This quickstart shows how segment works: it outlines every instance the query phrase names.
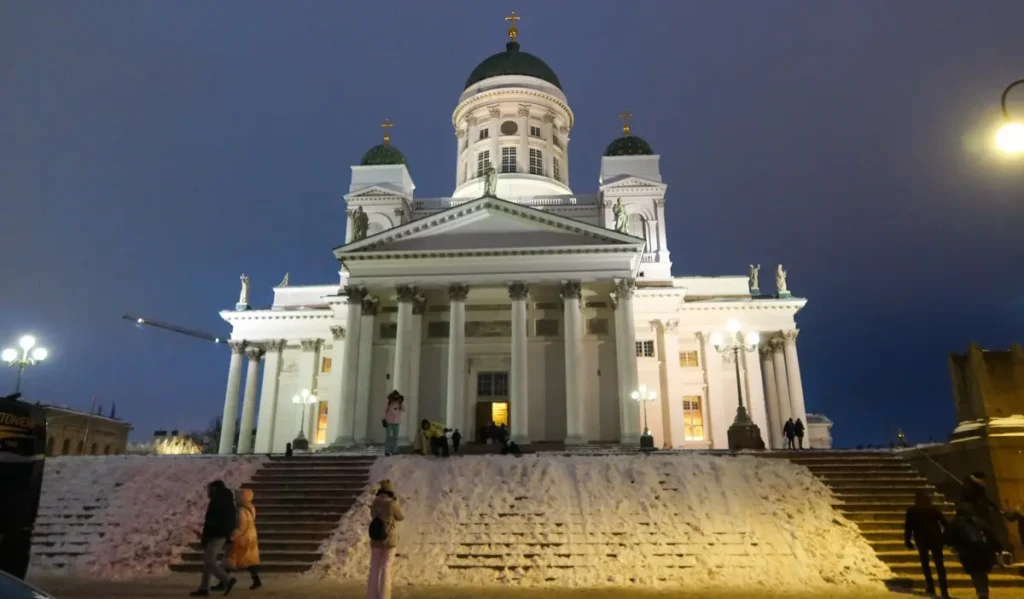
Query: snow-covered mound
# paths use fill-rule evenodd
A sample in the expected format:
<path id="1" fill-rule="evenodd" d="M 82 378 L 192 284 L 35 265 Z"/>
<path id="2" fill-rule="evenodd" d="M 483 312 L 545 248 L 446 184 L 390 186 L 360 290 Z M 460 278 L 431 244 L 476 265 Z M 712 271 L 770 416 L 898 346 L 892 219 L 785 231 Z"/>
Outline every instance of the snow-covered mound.
<path id="1" fill-rule="evenodd" d="M 32 573 L 60 573 L 109 579 L 166 573 L 168 566 L 185 550 L 188 543 L 198 540 L 197 533 L 201 528 L 207 502 L 205 484 L 220 478 L 232 489 L 248 481 L 264 460 L 256 457 L 222 456 L 76 456 L 47 458 L 39 511 L 33 542 Z"/>
<path id="2" fill-rule="evenodd" d="M 393 574 L 397 584 L 511 584 L 564 586 L 627 585 L 675 585 L 742 588 L 759 587 L 784 588 L 873 584 L 892 575 L 853 526 L 831 507 L 832 493 L 805 469 L 783 460 L 689 454 L 669 456 L 476 456 L 444 460 L 407 456 L 379 459 L 372 472 L 373 480 L 391 478 L 407 519 L 399 525 L 400 544 Z M 342 521 L 338 531 L 323 547 L 324 556 L 312 573 L 335 579 L 363 578 L 368 564 L 368 495 Z"/>

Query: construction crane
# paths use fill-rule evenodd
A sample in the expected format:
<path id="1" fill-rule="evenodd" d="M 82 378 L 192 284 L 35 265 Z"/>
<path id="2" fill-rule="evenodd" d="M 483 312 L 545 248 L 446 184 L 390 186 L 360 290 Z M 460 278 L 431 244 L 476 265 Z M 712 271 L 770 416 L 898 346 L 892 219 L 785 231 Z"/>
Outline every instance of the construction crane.
<path id="1" fill-rule="evenodd" d="M 122 319 L 135 323 L 137 327 L 141 328 L 147 326 L 153 327 L 161 329 L 217 344 L 221 344 L 227 341 L 208 333 L 193 330 L 166 323 L 159 321 L 136 316 L 129 314 L 123 314 Z"/>

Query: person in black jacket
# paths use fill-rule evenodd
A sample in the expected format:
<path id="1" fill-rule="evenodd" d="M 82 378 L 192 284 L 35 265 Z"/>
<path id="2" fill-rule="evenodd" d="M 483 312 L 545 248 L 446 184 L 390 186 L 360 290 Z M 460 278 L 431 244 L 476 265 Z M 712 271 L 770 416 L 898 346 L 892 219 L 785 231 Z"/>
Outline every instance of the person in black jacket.
<path id="1" fill-rule="evenodd" d="M 934 596 L 935 588 L 929 564 L 929 553 L 934 561 L 939 581 L 939 585 L 943 598 L 949 598 L 943 559 L 943 541 L 948 524 L 942 512 L 932 504 L 928 492 L 920 489 L 916 494 L 915 505 L 907 509 L 905 518 L 904 541 L 907 548 L 913 550 L 915 542 L 926 583 L 926 593 Z"/>
<path id="2" fill-rule="evenodd" d="M 793 432 L 797 439 L 799 449 L 803 449 L 803 442 L 805 430 L 805 426 L 801 419 L 797 418 L 794 425 Z"/>
<path id="3" fill-rule="evenodd" d="M 795 445 L 794 441 L 795 435 L 795 425 L 791 417 L 784 425 L 783 429 L 786 445 L 785 449 L 795 449 Z"/>
<path id="4" fill-rule="evenodd" d="M 997 561 L 997 557 L 1003 548 L 996 535 L 992 516 L 992 512 L 1000 513 L 997 505 L 986 496 L 985 474 L 981 472 L 974 472 L 963 481 L 961 499 L 957 506 L 956 516 L 950 524 L 949 541 L 956 551 L 963 568 L 970 576 L 979 599 L 987 599 L 989 595 L 989 576 Z"/>
<path id="5" fill-rule="evenodd" d="M 236 508 L 233 495 L 222 480 L 216 480 L 207 486 L 209 502 L 200 539 L 204 550 L 204 568 L 199 588 L 191 593 L 192 597 L 209 597 L 209 584 L 211 575 L 215 576 L 223 586 L 225 594 L 229 593 L 238 580 L 229 576 L 217 559 L 236 526 Z"/>

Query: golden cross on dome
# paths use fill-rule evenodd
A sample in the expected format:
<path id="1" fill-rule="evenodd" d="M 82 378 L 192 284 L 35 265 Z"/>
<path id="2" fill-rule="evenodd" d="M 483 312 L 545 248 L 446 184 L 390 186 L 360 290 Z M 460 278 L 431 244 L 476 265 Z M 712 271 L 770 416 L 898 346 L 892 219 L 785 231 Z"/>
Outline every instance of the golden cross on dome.
<path id="1" fill-rule="evenodd" d="M 623 126 L 622 130 L 624 135 L 630 135 L 631 130 L 629 120 L 632 115 L 629 111 L 624 111 L 619 114 L 619 118 L 623 120 Z"/>
<path id="2" fill-rule="evenodd" d="M 508 31 L 508 35 L 511 41 L 515 41 L 518 35 L 518 31 L 516 25 L 516 21 L 521 20 L 521 17 L 516 15 L 515 11 L 511 11 L 509 16 L 504 17 L 504 20 L 511 22 Z"/>
<path id="3" fill-rule="evenodd" d="M 384 144 L 388 145 L 390 141 L 390 130 L 393 126 L 393 123 L 389 119 L 385 119 L 381 126 L 384 130 Z"/>

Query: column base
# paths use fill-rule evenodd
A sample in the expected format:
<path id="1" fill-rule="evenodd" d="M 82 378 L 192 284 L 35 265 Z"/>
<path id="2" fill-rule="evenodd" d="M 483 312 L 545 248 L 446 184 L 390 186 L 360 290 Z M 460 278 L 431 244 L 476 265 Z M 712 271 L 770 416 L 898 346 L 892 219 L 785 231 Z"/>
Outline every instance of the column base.
<path id="1" fill-rule="evenodd" d="M 640 436 L 635 433 L 631 432 L 621 432 L 620 435 L 620 445 L 634 446 L 638 446 L 640 442 Z"/>
<path id="2" fill-rule="evenodd" d="M 563 443 L 567 446 L 578 445 L 583 445 L 587 444 L 587 440 L 581 435 L 568 435 Z"/>

